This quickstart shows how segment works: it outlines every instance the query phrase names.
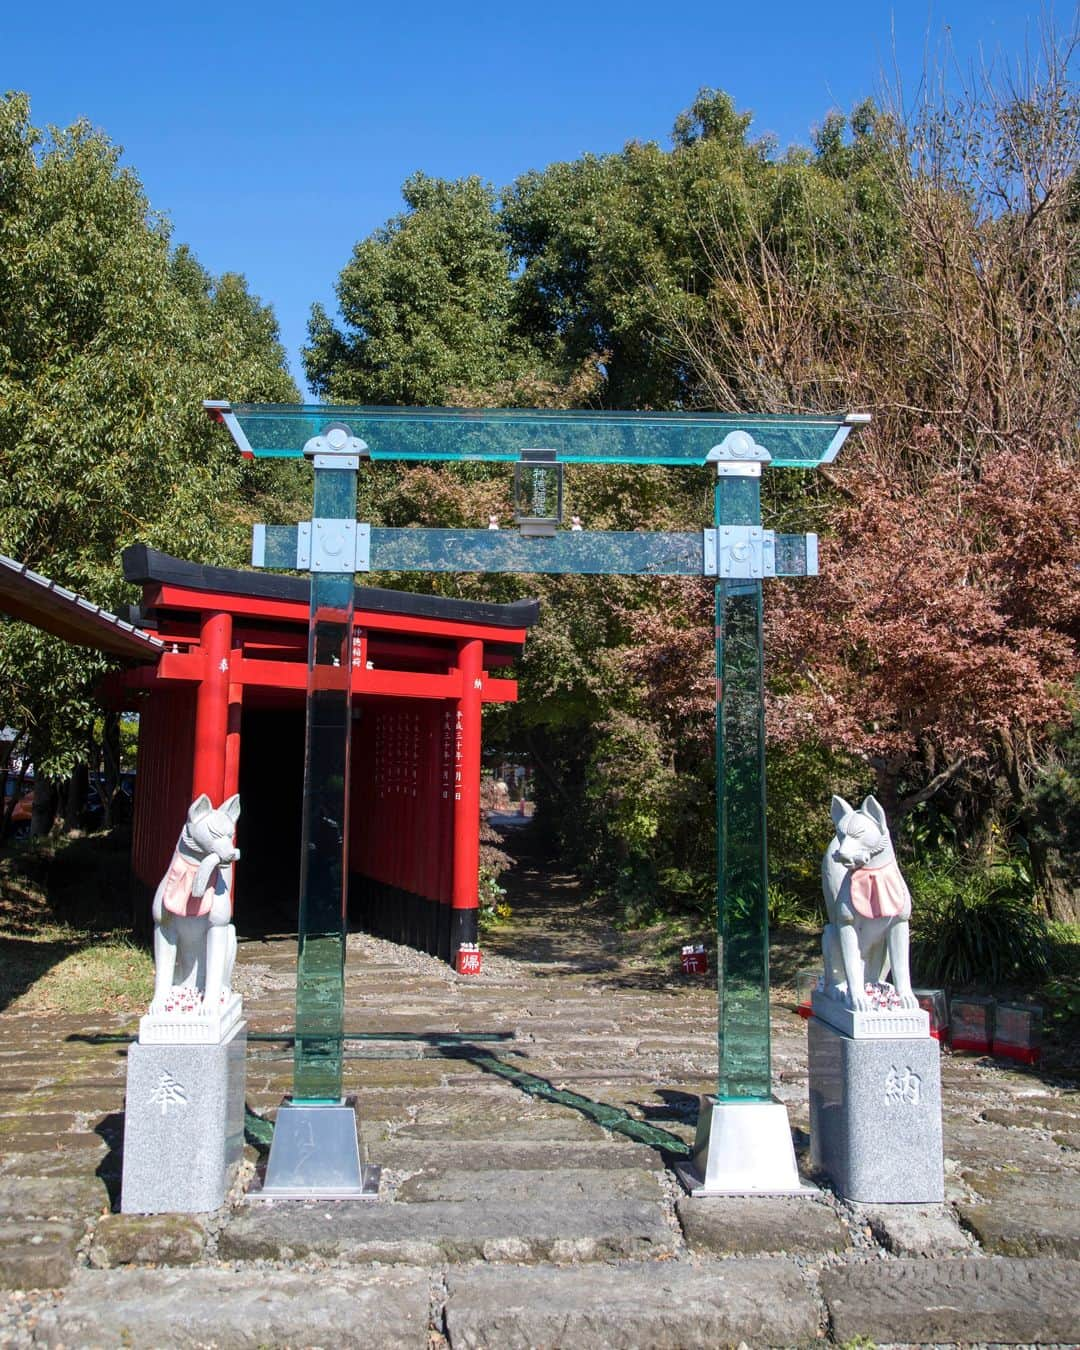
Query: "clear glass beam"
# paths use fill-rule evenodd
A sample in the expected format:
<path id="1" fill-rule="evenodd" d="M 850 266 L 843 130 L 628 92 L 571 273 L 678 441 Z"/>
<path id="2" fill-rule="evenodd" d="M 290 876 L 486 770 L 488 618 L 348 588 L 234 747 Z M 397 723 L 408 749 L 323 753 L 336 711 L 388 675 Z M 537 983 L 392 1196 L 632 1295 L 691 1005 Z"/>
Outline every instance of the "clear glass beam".
<path id="1" fill-rule="evenodd" d="M 477 573 L 704 576 L 703 532 L 635 532 L 562 530 L 550 536 L 526 536 L 515 530 L 456 530 L 372 527 L 370 534 L 370 571 L 400 571 Z M 296 569 L 297 533 L 296 526 L 260 526 L 256 528 L 253 563 L 257 566 L 290 570 Z M 776 536 L 776 575 L 800 576 L 816 570 L 816 548 L 808 552 L 807 535 Z"/>
<path id="2" fill-rule="evenodd" d="M 227 426 L 242 452 L 259 457 L 300 457 L 307 441 L 335 422 L 347 424 L 366 444 L 373 460 L 515 461 L 525 449 L 553 449 L 562 463 L 703 464 L 710 451 L 735 430 L 748 432 L 770 453 L 772 465 L 810 468 L 834 458 L 854 421 L 849 414 L 772 416 L 694 412 L 672 413 L 369 407 L 344 405 L 239 404 L 207 403 L 207 411 Z"/>

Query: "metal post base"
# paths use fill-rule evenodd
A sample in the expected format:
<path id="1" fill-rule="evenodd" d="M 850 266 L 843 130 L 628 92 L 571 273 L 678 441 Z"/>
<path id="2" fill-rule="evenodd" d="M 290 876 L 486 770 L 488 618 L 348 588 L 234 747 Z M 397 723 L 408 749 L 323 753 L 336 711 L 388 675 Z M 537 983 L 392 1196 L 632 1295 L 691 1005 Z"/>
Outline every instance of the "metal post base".
<path id="1" fill-rule="evenodd" d="M 261 1187 L 250 1192 L 247 1198 L 252 1201 L 373 1199 L 377 1197 L 381 1168 L 360 1163 L 354 1099 L 350 1097 L 331 1104 L 295 1104 L 287 1098 L 278 1110 L 265 1178 Z"/>
<path id="2" fill-rule="evenodd" d="M 786 1108 L 777 1101 L 721 1101 L 708 1095 L 700 1098 L 699 1118 L 692 1162 L 677 1165 L 675 1170 L 681 1182 L 692 1196 L 727 1195 L 817 1195 L 817 1188 L 802 1181 L 798 1172 Z"/>

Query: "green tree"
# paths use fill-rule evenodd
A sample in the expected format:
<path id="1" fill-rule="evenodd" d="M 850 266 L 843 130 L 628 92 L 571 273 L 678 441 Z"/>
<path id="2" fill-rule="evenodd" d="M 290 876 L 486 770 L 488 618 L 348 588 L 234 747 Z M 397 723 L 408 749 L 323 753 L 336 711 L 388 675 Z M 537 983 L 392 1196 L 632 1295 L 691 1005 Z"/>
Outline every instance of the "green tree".
<path id="1" fill-rule="evenodd" d="M 474 176 L 451 183 L 418 173 L 408 179 L 402 190 L 407 210 L 358 244 L 339 278 L 336 289 L 345 329 L 338 328 L 318 304 L 313 309 L 303 361 L 313 388 L 337 402 L 424 404 L 444 403 L 455 386 L 482 389 L 515 374 L 520 355 L 509 324 L 511 284 L 507 243 L 500 230 L 494 190 Z"/>
<path id="2" fill-rule="evenodd" d="M 134 541 L 210 562 L 237 562 L 244 554 L 253 502 L 272 482 L 262 468 L 244 465 L 212 428 L 199 405 L 214 396 L 288 401 L 297 398 L 271 312 L 249 293 L 241 276 L 210 277 L 185 247 L 172 249 L 167 221 L 151 211 L 136 174 L 120 165 L 120 149 L 86 123 L 44 133 L 32 127 L 27 96 L 13 93 L 0 100 L 0 549 L 110 609 L 134 598 L 121 579 L 120 551 Z M 66 646 L 17 622 L 0 623 L 0 719 L 29 732 L 37 767 L 53 777 L 68 773 L 81 752 L 93 719 L 92 684 L 106 666 L 102 657 Z"/>
<path id="3" fill-rule="evenodd" d="M 741 299 L 730 260 L 746 257 L 766 235 L 813 278 L 856 277 L 870 252 L 891 240 L 892 206 L 868 190 L 866 167 L 879 147 L 873 109 L 859 110 L 850 136 L 844 121 L 829 122 L 817 148 L 777 158 L 770 142 L 751 137 L 751 118 L 721 92 L 706 89 L 675 125 L 671 148 L 633 142 L 614 155 L 590 156 L 526 174 L 497 198 L 471 180 L 449 185 L 413 178 L 405 188 L 408 211 L 359 245 L 339 281 L 343 330 L 315 310 L 307 371 L 331 399 L 571 407 L 688 407 L 718 401 L 683 340 L 711 328 L 712 316 L 738 325 Z M 713 678 L 709 587 L 703 583 L 614 578 L 394 578 L 387 584 L 448 587 L 463 595 L 540 595 L 543 614 L 522 661 L 522 703 L 489 719 L 489 732 L 532 752 L 564 847 L 625 896 L 629 911 L 700 902 L 711 887 Z M 575 466 L 567 476 L 567 508 L 592 529 L 686 528 L 711 521 L 711 480 L 707 471 Z M 370 474 L 362 510 L 374 521 L 452 526 L 483 524 L 490 512 L 509 516 L 508 474 L 472 466 L 425 467 Z M 793 476 L 773 492 L 772 513 L 792 528 L 807 528 L 807 481 Z M 733 366 L 721 406 L 757 405 L 752 367 Z M 842 284 L 836 280 L 817 313 L 830 322 L 842 314 Z M 821 251 L 823 220 L 837 240 L 860 239 L 860 249 Z M 461 217 L 470 222 L 468 249 L 452 246 Z"/>
<path id="4" fill-rule="evenodd" d="M 691 109 L 677 119 L 670 151 L 654 143 L 629 142 L 620 153 L 555 164 L 521 176 L 504 195 L 503 220 L 519 273 L 515 290 L 515 316 L 520 329 L 563 370 L 572 370 L 592 355 L 602 363 L 606 381 L 599 395 L 606 407 L 660 407 L 691 405 L 695 400 L 691 369 L 671 345 L 669 324 L 657 322 L 661 304 L 682 315 L 699 305 L 708 261 L 703 245 L 703 226 L 713 220 L 736 232 L 742 228 L 748 201 L 770 172 L 770 142 L 749 139 L 750 115 L 738 113 L 728 94 L 703 89 Z"/>

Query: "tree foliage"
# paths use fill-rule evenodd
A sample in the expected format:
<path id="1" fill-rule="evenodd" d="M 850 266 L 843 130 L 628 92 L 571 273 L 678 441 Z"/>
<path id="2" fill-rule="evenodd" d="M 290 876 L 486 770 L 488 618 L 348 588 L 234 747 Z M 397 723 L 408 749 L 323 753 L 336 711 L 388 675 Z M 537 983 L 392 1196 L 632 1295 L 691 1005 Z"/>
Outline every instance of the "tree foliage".
<path id="1" fill-rule="evenodd" d="M 895 812 L 943 810 L 975 847 L 994 821 L 1023 836 L 1039 874 L 1039 835 L 1030 796 L 1078 666 L 1077 326 L 1078 106 L 1066 49 L 1048 45 L 1042 66 L 948 96 L 933 85 L 910 116 L 866 101 L 848 117 L 830 113 L 809 146 L 778 153 L 724 93 L 705 89 L 675 124 L 670 149 L 644 143 L 527 173 L 499 196 L 471 181 L 406 188 L 407 212 L 357 248 L 341 279 L 343 330 L 316 312 L 308 371 L 331 398 L 600 407 L 706 407 L 776 412 L 863 407 L 875 415 L 835 469 L 812 475 L 776 471 L 765 478 L 769 524 L 824 534 L 822 579 L 771 585 L 768 611 L 770 772 L 788 793 L 819 791 L 830 775 L 880 790 Z M 710 888 L 712 686 L 709 588 L 695 583 L 571 578 L 502 578 L 464 583 L 469 592 L 540 593 L 544 616 L 523 660 L 523 704 L 500 712 L 491 729 L 528 743 L 565 844 L 637 894 L 686 905 Z M 685 528 L 710 519 L 709 486 L 704 473 L 576 468 L 568 479 L 569 508 L 593 528 Z M 375 518 L 474 525 L 509 508 L 501 477 L 475 468 L 406 470 L 371 501 Z M 802 857 L 808 801 L 784 804 L 774 855 L 785 885 L 817 887 Z M 447 248 L 449 211 L 477 221 L 480 251 Z M 473 281 L 489 289 L 490 308 L 478 308 Z M 418 299 L 409 283 L 434 277 Z"/>
<path id="2" fill-rule="evenodd" d="M 347 331 L 343 333 L 318 305 L 313 310 L 305 359 L 309 379 L 316 390 L 342 402 L 435 404 L 445 400 L 451 385 L 484 388 L 513 373 L 517 355 L 509 320 L 511 289 L 507 243 L 499 227 L 494 191 L 475 177 L 451 182 L 416 173 L 402 186 L 407 210 L 357 245 L 337 284 L 337 295 Z"/>
<path id="3" fill-rule="evenodd" d="M 840 247 L 831 232 L 819 238 L 822 254 L 860 260 L 841 285 L 843 324 L 821 323 L 819 286 L 762 233 L 755 251 L 716 268 L 716 292 L 737 291 L 742 322 L 737 326 L 710 315 L 695 329 L 682 327 L 689 359 L 718 400 L 750 371 L 760 407 L 816 407 L 830 385 L 875 415 L 829 480 L 836 496 L 821 502 L 820 524 L 830 533 L 819 583 L 778 588 L 769 626 L 775 677 L 769 727 L 791 746 L 813 734 L 830 747 L 857 755 L 873 772 L 880 796 L 899 816 L 925 801 L 948 813 L 973 846 L 985 847 L 992 824 L 1001 823 L 1027 847 L 1040 888 L 1056 914 L 1078 912 L 1058 884 L 1027 802 L 1030 786 L 1050 751 L 1049 729 L 1062 717 L 1080 662 L 1080 484 L 1078 155 L 1080 108 L 1065 52 L 1048 46 L 1044 63 L 1011 82 L 995 82 L 924 102 L 910 119 L 880 115 L 872 126 L 875 147 L 860 171 L 880 200 L 897 204 L 897 228 L 868 251 L 861 227 Z"/>
<path id="4" fill-rule="evenodd" d="M 133 597 L 122 581 L 119 552 L 134 541 L 210 562 L 237 561 L 243 552 L 251 501 L 269 487 L 265 473 L 245 468 L 204 417 L 200 401 L 228 389 L 233 396 L 287 401 L 296 397 L 273 317 L 236 274 L 213 279 L 185 247 L 172 248 L 167 221 L 152 212 L 136 175 L 120 165 L 120 149 L 86 123 L 44 133 L 31 126 L 28 98 L 17 93 L 0 100 L 0 550 L 112 610 Z M 67 773 L 79 755 L 93 717 L 92 683 L 106 666 L 100 655 L 80 652 L 12 620 L 0 623 L 0 719 L 30 734 L 37 766 L 49 774 Z"/>

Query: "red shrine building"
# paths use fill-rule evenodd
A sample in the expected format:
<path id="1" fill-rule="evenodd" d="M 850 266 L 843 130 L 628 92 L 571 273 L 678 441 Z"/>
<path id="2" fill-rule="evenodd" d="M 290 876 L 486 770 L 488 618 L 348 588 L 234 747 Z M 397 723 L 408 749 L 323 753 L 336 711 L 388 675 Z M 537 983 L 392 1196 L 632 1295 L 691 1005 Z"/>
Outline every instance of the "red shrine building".
<path id="1" fill-rule="evenodd" d="M 112 707 L 139 712 L 138 776 L 132 848 L 137 910 L 149 916 L 152 894 L 167 867 L 189 803 L 204 791 L 216 805 L 237 791 L 241 798 L 235 907 L 248 922 L 269 923 L 258 911 L 277 911 L 293 925 L 299 884 L 310 580 L 277 574 L 201 566 L 137 545 L 123 553 L 125 578 L 142 586 L 142 603 L 130 616 L 137 631 L 157 641 L 141 662 L 110 676 L 102 692 Z M 539 611 L 536 600 L 500 605 L 357 586 L 355 598 L 348 896 L 351 925 L 454 960 L 459 946 L 477 941 L 481 716 L 484 703 L 516 700 L 517 682 L 499 674 L 517 658 Z"/>

